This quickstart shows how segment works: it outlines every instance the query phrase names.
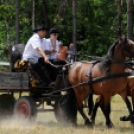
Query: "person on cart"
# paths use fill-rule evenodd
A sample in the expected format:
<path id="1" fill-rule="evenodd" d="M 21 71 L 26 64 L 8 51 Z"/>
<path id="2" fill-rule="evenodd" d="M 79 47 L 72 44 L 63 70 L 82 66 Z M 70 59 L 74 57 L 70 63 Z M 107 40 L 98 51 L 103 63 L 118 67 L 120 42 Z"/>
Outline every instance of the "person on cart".
<path id="1" fill-rule="evenodd" d="M 77 53 L 75 47 L 73 43 L 70 43 L 69 47 L 68 56 L 68 62 L 71 63 L 75 62 L 77 60 L 76 53 Z"/>
<path id="2" fill-rule="evenodd" d="M 59 50 L 59 41 L 57 40 L 59 33 L 59 31 L 55 28 L 51 28 L 49 32 L 50 36 L 51 37 L 46 40 L 45 48 L 45 52 L 48 57 L 50 62 L 55 65 L 62 65 L 66 64 L 66 62 L 59 59 L 57 57 Z M 54 81 L 55 83 L 57 75 L 59 73 L 59 69 L 61 68 L 56 68 L 47 64 L 47 68 L 50 74 L 50 76 L 53 82 Z"/>
<path id="3" fill-rule="evenodd" d="M 64 61 L 64 63 L 67 63 L 68 50 L 67 46 L 64 46 L 62 41 L 59 41 L 58 45 L 59 43 L 59 48 L 57 58 L 58 59 L 62 61 Z"/>
<path id="4" fill-rule="evenodd" d="M 34 71 L 38 74 L 42 81 L 40 84 L 40 86 L 48 86 L 52 85 L 50 78 L 47 76 L 42 66 L 42 63 L 40 63 L 40 59 L 42 62 L 42 58 L 44 63 L 48 63 L 48 64 L 50 63 L 49 59 L 44 51 L 45 49 L 46 40 L 45 37 L 48 29 L 44 25 L 40 25 L 38 26 L 33 30 L 34 34 L 32 36 L 28 41 L 26 45 L 22 56 L 22 60 L 28 60 L 31 64 L 32 66 Z"/>

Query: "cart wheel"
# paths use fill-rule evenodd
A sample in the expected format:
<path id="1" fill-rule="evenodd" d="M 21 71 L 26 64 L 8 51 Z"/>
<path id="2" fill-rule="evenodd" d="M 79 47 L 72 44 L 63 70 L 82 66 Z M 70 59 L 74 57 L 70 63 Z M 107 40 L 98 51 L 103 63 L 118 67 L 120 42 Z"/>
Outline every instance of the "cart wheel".
<path id="1" fill-rule="evenodd" d="M 68 99 L 68 95 L 63 95 L 59 100 L 55 102 L 55 105 L 54 110 L 57 121 L 63 123 L 69 123 L 70 119 L 70 113 L 68 111 L 69 107 L 68 106 L 69 102 Z"/>
<path id="2" fill-rule="evenodd" d="M 55 104 L 54 110 L 55 116 L 58 122 L 61 123 L 68 123 L 67 116 L 65 112 L 64 112 L 60 106 L 60 103 L 57 101 Z"/>
<path id="3" fill-rule="evenodd" d="M 0 97 L 0 116 L 5 116 L 14 114 L 13 113 L 13 108 L 15 103 L 15 99 L 13 95 L 7 94 L 1 94 Z"/>
<path id="4" fill-rule="evenodd" d="M 55 105 L 54 110 L 57 121 L 61 123 L 67 123 L 71 124 L 70 123 L 74 125 L 76 125 L 76 117 L 77 111 L 74 105 L 71 105 L 74 103 L 72 99 L 70 99 L 68 95 L 63 95 L 59 100 L 55 102 Z"/>
<path id="5" fill-rule="evenodd" d="M 33 97 L 27 96 L 23 96 L 19 98 L 16 102 L 14 106 L 14 115 L 18 118 L 31 120 L 36 119 L 37 113 L 37 108 L 35 103 L 33 99 L 31 98 Z"/>

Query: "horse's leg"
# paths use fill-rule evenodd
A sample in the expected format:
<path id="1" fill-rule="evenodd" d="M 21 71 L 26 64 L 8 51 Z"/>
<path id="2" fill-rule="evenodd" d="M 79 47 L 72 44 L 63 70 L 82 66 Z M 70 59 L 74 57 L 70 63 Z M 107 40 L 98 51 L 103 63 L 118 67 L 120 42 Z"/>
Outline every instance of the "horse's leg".
<path id="1" fill-rule="evenodd" d="M 132 103 L 133 109 L 132 107 L 133 111 L 133 117 L 134 115 L 134 89 L 132 89 L 132 93 L 131 97 Z"/>
<path id="2" fill-rule="evenodd" d="M 129 113 L 129 115 L 128 116 L 124 116 L 120 117 L 120 120 L 123 121 L 130 121 L 133 114 L 132 107 L 131 109 L 131 104 L 128 98 L 126 96 L 126 99 L 124 100 L 128 109 Z"/>
<path id="3" fill-rule="evenodd" d="M 93 98 L 93 94 L 89 94 L 88 101 L 88 106 L 89 110 L 88 115 L 92 115 L 93 110 L 94 106 Z"/>
<path id="4" fill-rule="evenodd" d="M 104 114 L 104 115 L 106 119 L 106 124 L 108 128 L 112 128 L 113 126 L 113 124 L 110 118 L 111 107 L 110 104 L 110 97 L 106 98 L 106 100 L 103 96 L 99 96 L 96 100 L 95 105 L 93 111 L 93 113 L 91 117 L 92 123 L 95 123 L 95 119 L 98 107 L 100 106 L 101 109 L 103 114 Z"/>
<path id="5" fill-rule="evenodd" d="M 134 120 L 133 111 L 131 105 L 131 104 L 128 98 L 126 96 L 126 100 L 125 101 L 129 112 L 130 116 L 128 116 L 128 120 L 129 118 L 130 117 L 131 124 L 134 125 Z"/>
<path id="6" fill-rule="evenodd" d="M 83 103 L 83 98 L 81 97 L 82 96 L 76 93 L 77 103 L 77 108 L 80 113 L 82 116 L 85 122 L 85 125 L 91 125 L 91 123 L 86 115 L 83 110 L 82 101 Z M 77 89 L 76 90 L 77 92 Z"/>
<path id="7" fill-rule="evenodd" d="M 120 94 L 120 95 L 123 99 L 125 102 L 128 109 L 129 115 L 127 116 L 120 117 L 120 120 L 123 121 L 128 121 L 132 120 L 133 114 L 133 113 L 132 109 L 131 104 L 127 96 L 125 96 L 127 95 L 123 93 L 125 92 L 121 93 Z"/>
<path id="8" fill-rule="evenodd" d="M 99 96 L 96 100 L 94 107 L 92 111 L 91 120 L 93 125 L 94 123 L 95 125 L 95 119 L 98 108 L 101 104 L 101 96 Z"/>
<path id="9" fill-rule="evenodd" d="M 132 112 L 131 124 L 134 126 L 134 89 L 132 89 L 131 94 L 132 92 L 131 96 L 133 109 Z"/>
<path id="10" fill-rule="evenodd" d="M 114 126 L 110 118 L 111 107 L 111 103 L 109 102 L 107 105 L 107 106 L 102 105 L 102 107 L 100 106 L 102 111 L 105 116 L 106 120 L 106 126 L 109 128 L 113 128 Z"/>
<path id="11" fill-rule="evenodd" d="M 84 112 L 82 107 L 77 106 L 78 111 L 79 111 L 83 118 L 85 122 L 85 125 L 91 125 L 92 124 L 89 120 L 85 113 Z"/>
<path id="12" fill-rule="evenodd" d="M 101 96 L 101 102 L 103 103 L 100 103 L 100 107 L 106 119 L 106 126 L 109 128 L 113 128 L 114 126 L 110 118 L 111 106 L 110 102 L 111 96 L 107 96 L 109 95 L 105 96 Z"/>

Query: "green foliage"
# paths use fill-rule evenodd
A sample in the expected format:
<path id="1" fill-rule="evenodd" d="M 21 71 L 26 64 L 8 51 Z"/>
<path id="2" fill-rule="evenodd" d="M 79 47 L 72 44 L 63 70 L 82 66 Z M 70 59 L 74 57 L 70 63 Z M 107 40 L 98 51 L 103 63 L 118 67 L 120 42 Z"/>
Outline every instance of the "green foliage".
<path id="1" fill-rule="evenodd" d="M 0 19 L 3 20 L 8 19 L 8 20 L 12 19 L 12 18 L 14 14 L 14 7 L 10 5 L 6 5 L 2 4 L 4 5 L 0 5 Z"/>
<path id="2" fill-rule="evenodd" d="M 83 57 L 84 54 L 89 55 L 103 56 L 107 52 L 108 48 L 116 39 L 117 35 L 116 31 L 118 30 L 117 21 L 118 8 L 116 0 L 77 0 L 77 50 L 81 56 L 80 59 L 86 59 L 86 57 Z M 73 23 L 72 10 L 72 0 L 47 0 L 46 3 L 48 18 L 50 23 L 50 27 L 56 27 L 60 30 L 59 40 L 63 40 L 64 44 L 68 46 L 70 42 L 72 42 Z M 5 56 L 4 52 L 8 44 L 14 44 L 15 36 L 15 1 L 13 0 L 8 1 L 8 0 L 2 1 L 0 3 L 0 46 L 1 44 L 0 52 L 0 56 L 3 57 Z M 32 0 L 24 0 L 20 2 L 20 12 L 19 16 L 20 30 L 20 43 L 25 44 L 29 38 L 32 34 Z M 35 1 L 35 25 L 41 24 L 45 22 L 44 15 L 43 5 L 43 1 Z M 127 19 L 126 7 L 128 6 L 124 2 L 122 9 L 123 14 L 122 17 L 122 23 L 123 31 L 125 34 L 127 29 L 126 27 Z"/>
<path id="3" fill-rule="evenodd" d="M 7 51 L 8 53 L 7 49 L 8 51 L 7 45 L 3 44 L 0 44 L 0 61 L 7 61 Z"/>

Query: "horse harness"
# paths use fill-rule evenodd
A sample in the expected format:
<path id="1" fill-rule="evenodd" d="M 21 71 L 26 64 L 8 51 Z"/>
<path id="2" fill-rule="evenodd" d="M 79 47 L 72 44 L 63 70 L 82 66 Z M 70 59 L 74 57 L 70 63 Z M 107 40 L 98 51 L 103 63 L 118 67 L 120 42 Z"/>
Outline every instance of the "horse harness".
<path id="1" fill-rule="evenodd" d="M 115 74 L 110 74 L 109 69 L 109 67 L 107 67 L 106 71 L 106 75 L 105 76 L 95 77 L 97 78 L 92 78 L 92 70 L 95 64 L 99 63 L 100 61 L 101 60 L 97 60 L 93 62 L 92 63 L 92 64 L 89 70 L 89 74 L 87 75 L 88 79 L 87 84 L 89 84 L 89 87 L 92 93 L 93 93 L 93 89 L 92 84 L 98 82 L 103 82 L 105 80 L 116 78 L 123 77 L 127 77 L 133 75 L 129 72 L 127 72 Z M 117 63 L 130 69 L 134 70 L 134 68 L 132 68 L 129 64 L 125 63 L 119 62 L 113 59 L 112 62 L 113 63 Z"/>
<path id="2" fill-rule="evenodd" d="M 63 89 L 53 91 L 53 92 L 46 94 L 47 95 L 51 95 L 58 92 L 62 91 L 66 91 L 70 89 L 71 88 L 75 88 L 81 86 L 86 85 L 88 84 L 91 91 L 93 94 L 93 89 L 92 84 L 97 82 L 101 82 L 105 80 L 116 78 L 123 77 L 131 76 L 131 73 L 128 72 L 124 73 L 113 74 L 107 73 L 107 75 L 99 77 L 93 78 L 92 77 L 92 70 L 95 64 L 99 63 L 100 62 L 100 58 L 99 60 L 93 61 L 91 66 L 89 70 L 89 74 L 87 75 L 88 79 L 88 80 L 81 83 L 79 83 L 75 85 L 63 88 Z M 130 65 L 126 63 L 121 63 L 120 61 L 120 63 L 116 61 L 113 60 L 112 64 L 113 63 L 118 63 L 125 66 L 126 67 L 131 69 L 134 70 Z M 67 65 L 63 65 L 66 66 L 71 65 L 69 64 L 65 64 Z M 108 68 L 107 67 L 106 71 L 110 70 Z"/>

